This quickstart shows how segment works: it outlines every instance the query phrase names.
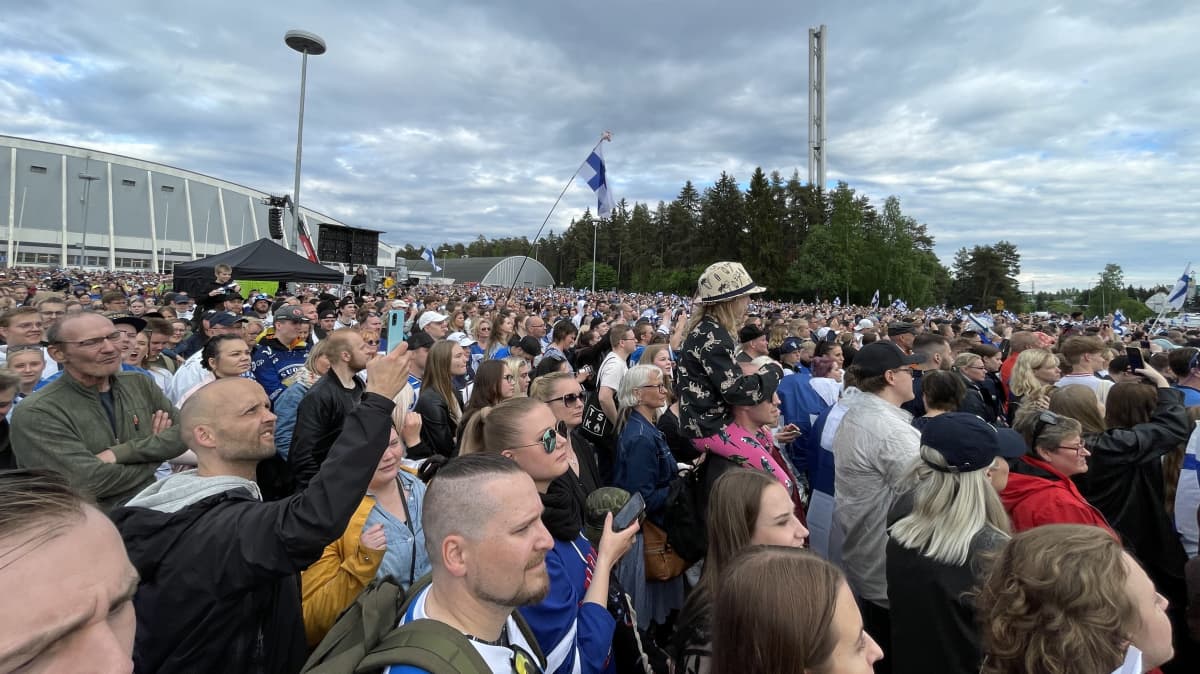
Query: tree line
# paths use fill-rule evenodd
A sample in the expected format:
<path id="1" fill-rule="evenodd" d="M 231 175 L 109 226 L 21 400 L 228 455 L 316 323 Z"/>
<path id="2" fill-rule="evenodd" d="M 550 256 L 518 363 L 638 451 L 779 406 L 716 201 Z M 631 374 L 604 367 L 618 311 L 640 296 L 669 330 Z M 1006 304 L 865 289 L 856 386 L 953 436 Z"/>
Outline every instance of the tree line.
<path id="1" fill-rule="evenodd" d="M 757 167 L 744 191 L 733 176 L 723 171 L 714 184 L 701 190 L 688 180 L 673 201 L 655 204 L 618 202 L 610 219 L 598 220 L 588 209 L 561 234 L 552 231 L 532 246 L 527 237 L 489 238 L 481 235 L 469 243 L 445 243 L 435 249 L 439 255 L 482 257 L 529 254 L 546 266 L 559 284 L 590 288 L 593 239 L 595 235 L 597 287 L 649 292 L 694 293 L 696 280 L 707 265 L 719 260 L 739 260 L 758 283 L 769 287 L 770 296 L 785 299 L 841 299 L 842 303 L 869 304 L 877 288 L 881 305 L 896 297 L 915 307 L 942 304 L 989 306 L 1001 298 L 1015 307 L 1022 301 L 1015 274 L 1019 273 L 1019 252 L 1008 242 L 959 250 L 952 274 L 934 254 L 934 239 L 925 225 L 903 213 L 898 197 L 889 195 L 877 209 L 868 196 L 841 182 L 830 191 L 802 182 L 796 171 L 786 180 L 777 170 L 768 174 Z M 419 258 L 422 248 L 406 245 L 399 254 L 408 259 Z"/>

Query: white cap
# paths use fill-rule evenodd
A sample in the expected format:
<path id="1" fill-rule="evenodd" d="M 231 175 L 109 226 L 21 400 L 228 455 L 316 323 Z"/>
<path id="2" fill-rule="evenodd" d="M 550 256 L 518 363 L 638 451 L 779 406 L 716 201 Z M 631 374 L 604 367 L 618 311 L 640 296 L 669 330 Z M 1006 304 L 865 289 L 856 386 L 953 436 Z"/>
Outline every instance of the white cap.
<path id="1" fill-rule="evenodd" d="M 868 318 L 863 318 L 858 322 L 856 330 L 860 331 L 870 329 L 874 329 L 875 326 L 872 320 Z"/>
<path id="2" fill-rule="evenodd" d="M 459 330 L 448 335 L 445 340 L 457 342 L 461 347 L 467 347 L 478 342 Z"/>
<path id="3" fill-rule="evenodd" d="M 443 322 L 448 320 L 448 316 L 434 311 L 427 311 L 418 318 L 418 328 L 424 330 L 427 325 L 434 322 Z"/>

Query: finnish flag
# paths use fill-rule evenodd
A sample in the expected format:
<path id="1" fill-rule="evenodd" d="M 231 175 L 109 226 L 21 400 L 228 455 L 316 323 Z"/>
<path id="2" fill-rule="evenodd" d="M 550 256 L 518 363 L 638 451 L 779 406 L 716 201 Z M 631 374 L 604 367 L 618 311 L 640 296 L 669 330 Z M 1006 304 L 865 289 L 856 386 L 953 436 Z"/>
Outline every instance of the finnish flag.
<path id="1" fill-rule="evenodd" d="M 436 262 L 436 258 L 432 250 L 427 245 L 420 256 L 431 264 L 435 272 L 442 272 L 442 267 L 438 266 Z"/>
<path id="2" fill-rule="evenodd" d="M 1185 304 L 1189 281 L 1189 269 L 1185 269 L 1185 271 L 1177 281 L 1170 293 L 1167 301 L 1169 306 L 1176 310 L 1181 309 Z"/>
<path id="3" fill-rule="evenodd" d="M 871 308 L 875 308 L 879 306 L 880 292 L 878 288 L 874 293 L 871 302 Z"/>
<path id="4" fill-rule="evenodd" d="M 605 163 L 602 148 L 603 142 L 600 142 L 585 161 L 580 173 L 581 177 L 594 192 L 597 199 L 597 213 L 600 218 L 605 219 L 609 218 L 613 209 L 613 201 L 607 184 Z M 611 134 L 607 131 L 602 140 L 611 140 Z"/>
<path id="5" fill-rule="evenodd" d="M 1112 323 L 1112 327 L 1115 332 L 1122 335 L 1126 334 L 1123 326 L 1127 321 L 1122 311 L 1119 309 L 1114 312 Z"/>

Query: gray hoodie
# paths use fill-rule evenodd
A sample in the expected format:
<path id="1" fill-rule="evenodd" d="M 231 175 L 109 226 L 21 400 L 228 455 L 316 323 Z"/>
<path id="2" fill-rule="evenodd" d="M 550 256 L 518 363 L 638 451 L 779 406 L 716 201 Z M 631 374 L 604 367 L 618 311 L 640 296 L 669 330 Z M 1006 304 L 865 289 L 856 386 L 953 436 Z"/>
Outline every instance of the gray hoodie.
<path id="1" fill-rule="evenodd" d="M 176 512 L 208 497 L 238 488 L 247 490 L 256 499 L 261 501 L 262 497 L 258 485 L 253 481 L 234 476 L 215 476 L 205 477 L 199 476 L 197 470 L 193 469 L 172 475 L 147 487 L 124 505 L 128 507 L 138 507 L 151 509 L 166 513 Z"/>

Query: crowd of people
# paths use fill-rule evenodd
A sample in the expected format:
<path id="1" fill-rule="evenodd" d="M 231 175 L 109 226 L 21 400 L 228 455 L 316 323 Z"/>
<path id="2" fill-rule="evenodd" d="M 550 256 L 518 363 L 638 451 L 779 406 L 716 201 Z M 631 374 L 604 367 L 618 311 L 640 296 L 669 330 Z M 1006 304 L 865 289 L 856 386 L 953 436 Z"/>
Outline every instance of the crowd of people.
<path id="1" fill-rule="evenodd" d="M 0 639 L 0 671 L 277 672 L 821 672 L 1076 673 L 1200 671 L 1200 433 L 1200 334 L 1073 316 L 978 316 L 951 310 L 770 301 L 738 262 L 718 262 L 703 272 L 693 296 L 439 286 L 294 286 L 273 294 L 243 292 L 230 267 L 216 266 L 211 283 L 193 293 L 169 291 L 166 277 L 7 270 L 0 283 L 0 590 L 11 600 Z"/>

